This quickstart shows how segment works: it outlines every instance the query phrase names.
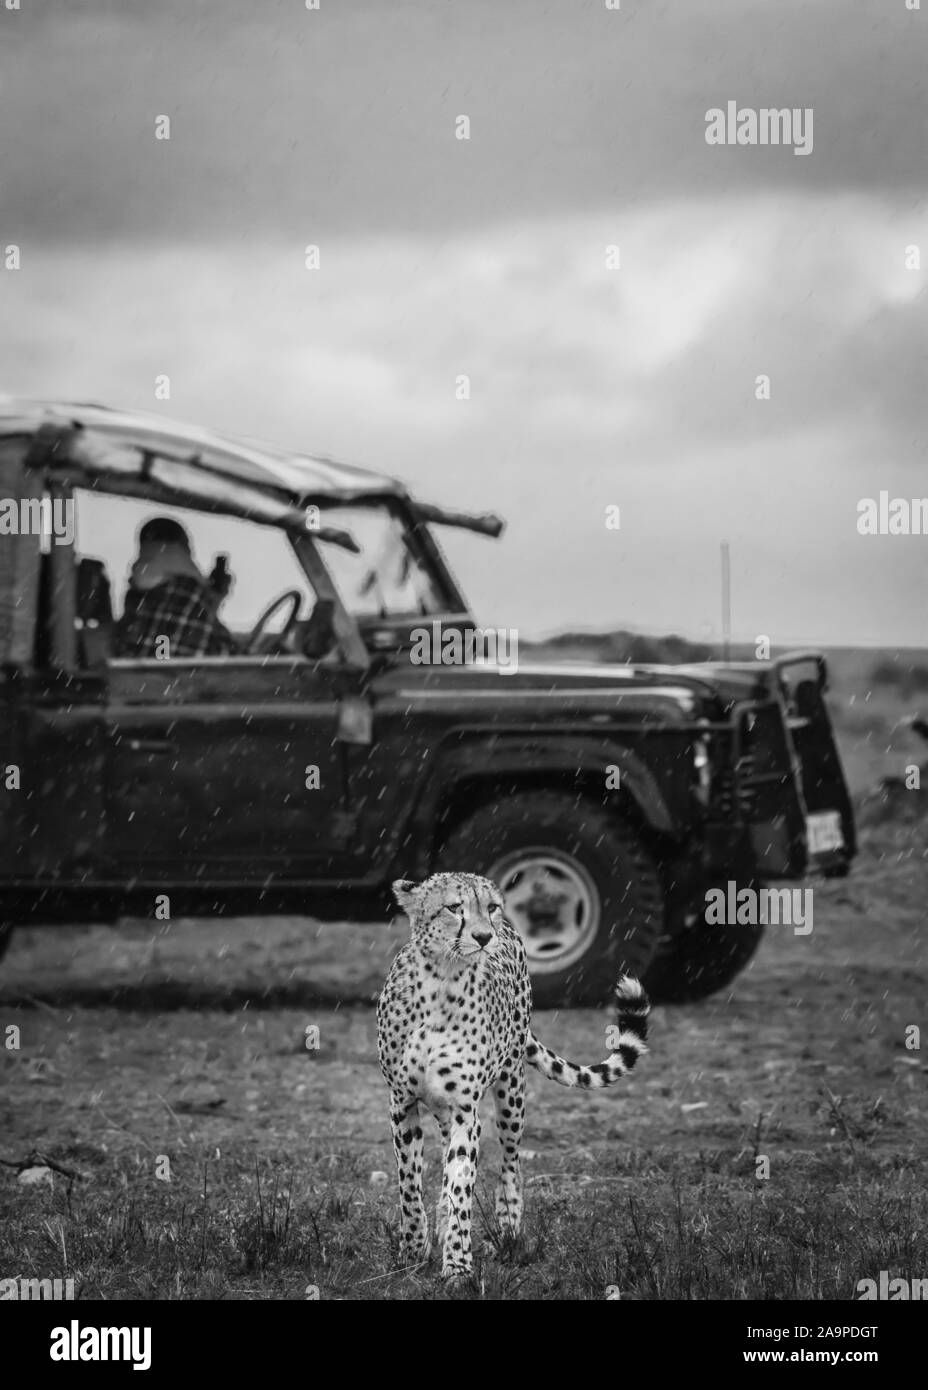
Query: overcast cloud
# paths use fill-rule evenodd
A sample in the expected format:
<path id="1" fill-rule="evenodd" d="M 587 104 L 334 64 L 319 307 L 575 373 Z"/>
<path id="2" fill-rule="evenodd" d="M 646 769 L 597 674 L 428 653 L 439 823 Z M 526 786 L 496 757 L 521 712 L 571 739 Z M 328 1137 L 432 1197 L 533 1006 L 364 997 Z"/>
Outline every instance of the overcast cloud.
<path id="1" fill-rule="evenodd" d="M 456 536 L 447 543 L 482 619 L 531 631 L 627 625 L 708 635 L 718 632 L 718 541 L 732 542 L 736 632 L 784 641 L 924 643 L 928 537 L 858 537 L 855 505 L 861 496 L 926 494 L 926 272 L 905 268 L 907 245 L 928 256 L 928 13 L 893 3 L 648 3 L 466 4 L 250 3 L 131 0 L 65 5 L 23 0 L 20 12 L 0 10 L 0 246 L 21 245 L 22 269 L 0 273 L 0 391 L 144 407 L 399 472 L 430 498 L 503 512 L 511 526 L 503 543 Z M 727 103 L 814 108 L 814 151 L 802 159 L 787 148 L 710 148 L 704 140 L 706 110 Z M 154 402 L 154 377 L 171 375 L 172 401 Z M 607 504 L 622 506 L 622 531 L 605 531 Z M 171 141 L 154 140 L 155 116 L 171 116 Z M 305 244 L 320 245 L 321 269 L 304 269 Z M 471 141 L 453 139 L 457 115 L 470 116 Z M 471 401 L 455 400 L 455 377 L 470 376 Z M 770 375 L 771 400 L 754 399 L 757 375 Z M 621 270 L 606 269 L 606 245 L 620 245 Z"/>

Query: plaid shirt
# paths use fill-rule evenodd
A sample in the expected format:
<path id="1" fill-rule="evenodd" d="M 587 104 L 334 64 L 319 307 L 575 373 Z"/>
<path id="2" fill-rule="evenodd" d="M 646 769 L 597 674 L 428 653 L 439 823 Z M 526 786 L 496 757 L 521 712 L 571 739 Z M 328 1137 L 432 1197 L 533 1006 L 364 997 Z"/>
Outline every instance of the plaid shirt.
<path id="1" fill-rule="evenodd" d="M 159 655 L 156 645 L 159 639 L 167 638 L 169 645 L 167 656 L 172 658 L 227 654 L 237 649 L 233 638 L 216 616 L 215 598 L 209 585 L 190 576 L 176 576 L 148 590 L 128 589 L 123 616 L 117 625 L 116 648 L 118 656 L 152 658 Z"/>

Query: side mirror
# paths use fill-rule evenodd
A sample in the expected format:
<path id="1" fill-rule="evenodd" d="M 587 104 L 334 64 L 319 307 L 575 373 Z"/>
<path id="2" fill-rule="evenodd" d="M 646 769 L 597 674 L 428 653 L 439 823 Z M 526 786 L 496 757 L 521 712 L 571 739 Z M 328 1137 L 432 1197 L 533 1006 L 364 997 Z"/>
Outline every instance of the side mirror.
<path id="1" fill-rule="evenodd" d="M 364 746 L 370 745 L 373 740 L 373 714 L 369 701 L 362 696 L 348 694 L 342 697 L 339 702 L 336 738 L 338 742 Z"/>
<path id="2" fill-rule="evenodd" d="M 302 626 L 301 640 L 300 644 L 303 655 L 310 659 L 320 659 L 326 655 L 336 643 L 336 636 L 334 624 L 334 602 L 326 597 L 317 601 L 310 617 Z"/>

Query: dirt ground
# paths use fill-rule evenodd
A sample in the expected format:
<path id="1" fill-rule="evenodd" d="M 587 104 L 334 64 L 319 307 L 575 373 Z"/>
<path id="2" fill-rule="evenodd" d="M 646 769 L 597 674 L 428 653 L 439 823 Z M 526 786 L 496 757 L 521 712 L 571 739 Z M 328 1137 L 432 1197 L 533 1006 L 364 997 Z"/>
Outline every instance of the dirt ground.
<path id="1" fill-rule="evenodd" d="M 1 1052 L 0 1158 L 22 1162 L 34 1148 L 82 1176 L 26 1188 L 10 1166 L 0 1172 L 0 1274 L 78 1274 L 85 1295 L 299 1296 L 314 1282 L 323 1296 L 354 1297 L 420 1295 L 391 1265 L 395 1196 L 383 1083 L 376 1062 L 374 1014 L 368 1005 L 307 1003 L 333 989 L 357 1001 L 375 993 L 400 930 L 280 919 L 226 924 L 187 923 L 25 933 L 11 948 L 0 994 L 0 1023 L 21 1029 L 20 1048 Z M 795 1190 L 815 1208 L 836 1183 L 850 1183 L 847 1203 L 864 1203 L 872 1183 L 875 1219 L 891 1172 L 901 1208 L 921 1190 L 921 1166 L 928 1151 L 927 1053 L 906 1048 L 906 1028 L 914 1024 L 928 1037 L 925 853 L 912 831 L 893 831 L 869 846 L 853 879 L 814 885 L 814 929 L 808 937 L 772 927 L 755 962 L 729 990 L 700 1005 L 655 1010 L 652 1051 L 628 1084 L 601 1094 L 577 1094 L 531 1075 L 526 1140 L 527 1232 L 566 1202 L 583 1211 L 601 1204 L 606 1256 L 637 1192 L 682 1183 L 694 1207 L 688 1226 L 712 1219 L 711 1174 L 726 1205 Z M 176 1223 L 214 1193 L 231 1224 L 232 1275 L 211 1224 L 206 1271 L 183 1259 L 166 1282 L 161 1247 Z M 606 1014 L 585 1010 L 536 1014 L 538 1035 L 579 1061 L 600 1059 Z M 145 1235 L 137 1249 L 124 1225 L 80 1254 L 89 1214 L 111 1223 L 118 1210 Z M 302 1225 L 316 1208 L 317 1235 L 308 1248 L 274 1224 L 286 1188 L 287 1221 Z M 377 1257 L 345 1240 L 345 1222 L 378 1232 Z M 928 1270 L 928 1228 L 922 1199 L 913 1238 Z M 491 1179 L 499 1154 L 487 1123 L 482 1176 Z M 560 1277 L 551 1255 L 527 1265 L 541 1281 Z M 756 1154 L 770 1157 L 770 1180 L 756 1179 Z M 159 1155 L 168 1157 L 170 1182 L 155 1177 Z M 432 1143 L 427 1181 L 436 1182 L 437 1147 Z M 319 1049 L 308 1049 L 306 1029 L 319 1028 Z M 575 1296 L 596 1296 L 596 1274 Z M 731 1270 L 730 1297 L 745 1271 Z"/>

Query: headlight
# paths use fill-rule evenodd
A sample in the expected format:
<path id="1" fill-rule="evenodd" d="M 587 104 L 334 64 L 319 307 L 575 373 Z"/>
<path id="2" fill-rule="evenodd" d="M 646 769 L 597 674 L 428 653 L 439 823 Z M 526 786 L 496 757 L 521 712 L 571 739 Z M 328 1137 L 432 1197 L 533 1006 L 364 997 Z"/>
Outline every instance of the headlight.
<path id="1" fill-rule="evenodd" d="M 696 738 L 693 745 L 694 767 L 696 774 L 696 782 L 695 791 L 698 798 L 703 805 L 707 806 L 709 802 L 711 782 L 711 767 L 707 740 L 703 738 Z"/>

